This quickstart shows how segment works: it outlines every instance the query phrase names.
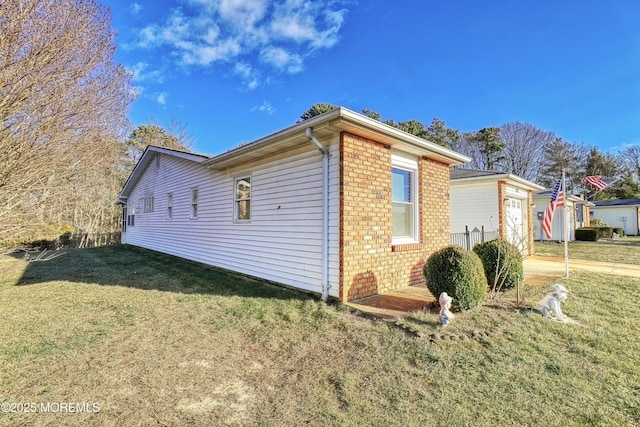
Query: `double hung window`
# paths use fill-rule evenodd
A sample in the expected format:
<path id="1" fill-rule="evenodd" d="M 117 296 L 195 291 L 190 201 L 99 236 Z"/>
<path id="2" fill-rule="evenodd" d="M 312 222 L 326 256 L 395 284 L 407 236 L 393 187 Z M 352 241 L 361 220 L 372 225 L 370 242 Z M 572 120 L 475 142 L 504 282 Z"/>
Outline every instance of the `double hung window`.
<path id="1" fill-rule="evenodd" d="M 418 166 L 416 158 L 407 154 L 396 152 L 392 154 L 392 198 L 393 220 L 393 244 L 412 243 L 419 242 L 419 223 L 418 219 L 419 213 L 418 192 L 417 179 L 418 173 L 417 168 Z"/>

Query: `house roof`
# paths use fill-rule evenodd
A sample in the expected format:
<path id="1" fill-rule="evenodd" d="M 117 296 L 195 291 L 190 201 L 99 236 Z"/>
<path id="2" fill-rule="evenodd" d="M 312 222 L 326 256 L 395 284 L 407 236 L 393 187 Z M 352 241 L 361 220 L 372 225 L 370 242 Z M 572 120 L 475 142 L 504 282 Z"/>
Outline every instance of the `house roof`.
<path id="1" fill-rule="evenodd" d="M 335 136 L 337 132 L 346 131 L 371 139 L 419 156 L 425 156 L 442 162 L 450 166 L 455 166 L 471 161 L 466 156 L 395 128 L 391 126 L 344 108 L 340 107 L 252 142 L 212 157 L 153 146 L 148 146 L 124 186 L 118 198 L 118 203 L 126 203 L 127 198 L 138 180 L 157 152 L 199 163 L 211 168 L 221 170 L 236 165 L 258 160 L 302 146 L 313 146 L 306 134 L 307 129 L 311 128 L 316 139 L 322 141 Z"/>
<path id="2" fill-rule="evenodd" d="M 135 184 L 149 164 L 153 159 L 157 153 L 160 153 L 199 163 L 203 162 L 209 158 L 208 156 L 171 149 L 150 145 L 145 150 L 123 187 L 118 197 L 118 203 L 126 203 L 126 200 Z"/>
<path id="3" fill-rule="evenodd" d="M 243 163 L 259 160 L 263 158 L 311 143 L 306 135 L 307 128 L 311 128 L 315 137 L 321 142 L 341 131 L 346 131 L 375 140 L 401 150 L 440 161 L 451 166 L 459 165 L 471 161 L 468 157 L 383 123 L 342 107 L 333 110 L 319 115 L 247 144 L 208 159 L 205 163 L 209 168 L 222 169 Z"/>
<path id="4" fill-rule="evenodd" d="M 596 207 L 635 207 L 640 206 L 640 199 L 614 199 L 612 200 L 598 201 L 594 202 Z"/>
<path id="5" fill-rule="evenodd" d="M 450 169 L 450 176 L 452 184 L 472 182 L 495 181 L 506 181 L 513 185 L 524 188 L 528 190 L 537 191 L 544 189 L 545 188 L 516 175 L 507 173 L 492 171 L 458 168 Z"/>

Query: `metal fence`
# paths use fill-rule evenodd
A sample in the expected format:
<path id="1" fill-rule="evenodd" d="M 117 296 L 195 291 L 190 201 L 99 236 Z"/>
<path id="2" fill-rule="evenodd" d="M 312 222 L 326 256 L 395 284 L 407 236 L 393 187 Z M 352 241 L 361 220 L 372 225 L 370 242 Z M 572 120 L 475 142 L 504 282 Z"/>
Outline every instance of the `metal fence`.
<path id="1" fill-rule="evenodd" d="M 491 240 L 498 238 L 498 231 L 485 231 L 484 226 L 479 230 L 476 226 L 471 232 L 466 225 L 465 228 L 465 232 L 455 233 L 451 233 L 451 244 L 462 247 L 471 251 L 476 244 Z"/>

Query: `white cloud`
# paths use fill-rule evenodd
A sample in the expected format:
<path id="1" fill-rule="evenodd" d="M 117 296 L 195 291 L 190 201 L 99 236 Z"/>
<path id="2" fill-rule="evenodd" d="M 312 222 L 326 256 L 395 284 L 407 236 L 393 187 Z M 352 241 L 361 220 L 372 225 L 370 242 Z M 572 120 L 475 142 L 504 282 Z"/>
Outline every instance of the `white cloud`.
<path id="1" fill-rule="evenodd" d="M 251 112 L 255 111 L 264 112 L 268 114 L 269 115 L 273 114 L 276 110 L 270 103 L 265 100 L 264 100 L 262 104 L 258 106 L 252 107 Z"/>
<path id="2" fill-rule="evenodd" d="M 168 94 L 165 92 L 155 93 L 155 100 L 158 104 L 163 105 L 165 105 L 167 101 Z"/>
<path id="3" fill-rule="evenodd" d="M 252 90 L 258 87 L 260 80 L 260 73 L 249 64 L 245 62 L 237 62 L 234 67 L 233 71 L 243 82 L 245 86 L 247 91 Z"/>
<path id="4" fill-rule="evenodd" d="M 256 67 L 259 61 L 266 66 L 261 72 L 272 70 L 293 74 L 302 72 L 306 58 L 318 50 L 332 48 L 339 40 L 339 32 L 344 25 L 347 9 L 335 6 L 352 0 L 281 0 L 277 1 L 261 0 L 188 0 L 183 8 L 171 10 L 165 22 L 151 24 L 138 31 L 138 47 L 150 49 L 161 47 L 168 50 L 168 58 L 177 58 L 180 66 L 208 66 L 214 63 L 226 63 L 231 65 L 231 69 L 250 87 L 256 87 L 260 81 L 257 69 L 252 69 L 250 74 L 242 70 L 249 63 Z"/>
<path id="5" fill-rule="evenodd" d="M 299 55 L 295 53 L 291 53 L 282 48 L 276 47 L 269 47 L 262 51 L 260 56 L 263 62 L 269 64 L 275 68 L 293 74 L 297 73 L 303 70 L 303 58 Z"/>
<path id="6" fill-rule="evenodd" d="M 164 73 L 159 70 L 149 70 L 149 64 L 145 62 L 140 61 L 132 66 L 127 67 L 127 71 L 132 74 L 132 81 L 137 82 L 148 81 L 152 81 L 160 83 L 164 82 Z"/>
<path id="7" fill-rule="evenodd" d="M 141 11 L 143 7 L 139 4 L 140 3 L 135 2 L 130 5 L 130 10 L 131 14 L 136 15 L 138 15 Z"/>

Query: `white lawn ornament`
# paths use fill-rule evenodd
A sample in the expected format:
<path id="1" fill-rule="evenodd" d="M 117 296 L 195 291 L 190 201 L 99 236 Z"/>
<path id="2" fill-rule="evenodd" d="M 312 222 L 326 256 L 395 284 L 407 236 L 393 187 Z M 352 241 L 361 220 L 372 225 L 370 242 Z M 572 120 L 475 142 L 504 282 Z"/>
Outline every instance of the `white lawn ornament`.
<path id="1" fill-rule="evenodd" d="M 554 284 L 552 287 L 552 291 L 545 296 L 538 304 L 537 309 L 541 312 L 543 316 L 551 318 L 554 317 L 558 320 L 566 322 L 567 318 L 562 312 L 561 307 L 561 303 L 567 299 L 568 293 L 567 289 L 563 286 L 559 284 Z"/>
<path id="2" fill-rule="evenodd" d="M 439 314 L 442 325 L 446 326 L 449 322 L 455 316 L 450 312 L 451 304 L 453 299 L 445 292 L 442 292 L 439 297 L 440 310 Z"/>

